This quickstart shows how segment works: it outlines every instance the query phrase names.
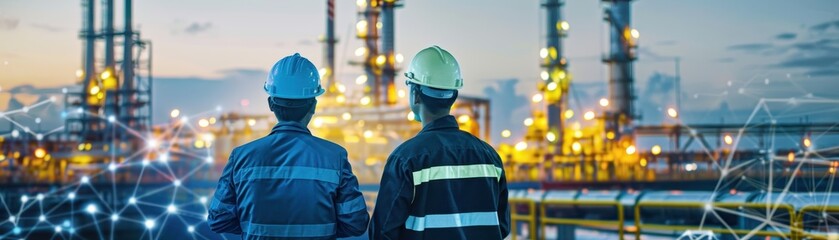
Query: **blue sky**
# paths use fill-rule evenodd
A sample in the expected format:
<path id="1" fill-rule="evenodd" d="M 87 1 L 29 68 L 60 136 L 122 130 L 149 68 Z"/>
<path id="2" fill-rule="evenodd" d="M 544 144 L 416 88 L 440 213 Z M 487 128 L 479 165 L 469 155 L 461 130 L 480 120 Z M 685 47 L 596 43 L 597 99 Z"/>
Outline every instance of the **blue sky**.
<path id="1" fill-rule="evenodd" d="M 640 0 L 633 4 L 633 26 L 641 31 L 641 55 L 636 65 L 636 82 L 647 119 L 656 119 L 658 109 L 672 105 L 672 91 L 667 84 L 673 72 L 673 55 L 681 58 L 685 110 L 697 112 L 695 122 L 716 118 L 706 116 L 721 108 L 750 110 L 760 97 L 839 97 L 832 89 L 839 86 L 839 21 L 839 1 L 827 0 L 786 1 L 782 0 Z M 238 83 L 259 83 L 264 76 L 260 74 L 282 56 L 298 52 L 320 64 L 322 47 L 316 40 L 324 31 L 325 1 L 300 0 L 260 1 L 178 0 L 135 0 L 135 28 L 154 43 L 156 85 L 162 86 L 184 86 L 184 80 Z M 407 0 L 397 12 L 396 49 L 409 59 L 417 51 L 432 44 L 438 44 L 456 54 L 463 68 L 466 94 L 481 96 L 504 81 L 516 80 L 515 94 L 494 97 L 496 102 L 513 102 L 534 94 L 540 71 L 538 53 L 544 42 L 544 15 L 537 0 L 505 1 L 485 1 Z M 81 42 L 77 37 L 81 22 L 80 1 L 5 0 L 0 3 L 0 84 L 4 91 L 28 84 L 41 89 L 75 84 L 74 72 L 81 64 Z M 564 18 L 572 25 L 564 46 L 583 109 L 594 108 L 594 101 L 607 94 L 602 90 L 608 72 L 599 59 L 606 42 L 601 3 L 594 0 L 568 0 L 564 9 Z M 354 58 L 353 50 L 362 44 L 351 35 L 356 20 L 355 1 L 337 0 L 338 70 L 339 81 L 350 84 L 362 70 L 345 63 Z M 226 94 L 223 87 L 205 89 L 207 97 L 195 100 L 210 105 L 234 105 L 239 97 L 261 96 L 261 85 L 255 85 L 249 93 L 246 85 L 227 100 L 210 97 Z M 161 94 L 155 99 L 167 107 L 176 101 L 192 101 L 176 94 Z M 525 118 L 529 103 L 509 105 L 503 110 Z M 0 92 L 0 109 L 5 108 L 10 94 Z M 516 116 L 495 123 L 506 125 L 522 122 Z M 16 94 L 23 101 L 34 101 L 38 97 Z M 268 112 L 254 107 L 249 111 Z"/>

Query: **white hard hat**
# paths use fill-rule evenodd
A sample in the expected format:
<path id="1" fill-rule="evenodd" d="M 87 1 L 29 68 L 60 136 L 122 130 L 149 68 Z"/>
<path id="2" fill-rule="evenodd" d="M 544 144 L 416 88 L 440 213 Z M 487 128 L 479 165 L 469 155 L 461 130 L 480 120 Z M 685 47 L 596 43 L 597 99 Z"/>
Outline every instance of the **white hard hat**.
<path id="1" fill-rule="evenodd" d="M 408 82 L 424 86 L 441 89 L 452 90 L 456 90 L 462 88 L 463 82 L 459 65 L 455 58 L 447 51 L 435 45 L 424 49 L 417 53 L 412 60 L 408 70 L 405 74 Z"/>
<path id="2" fill-rule="evenodd" d="M 317 97 L 325 92 L 320 83 L 320 75 L 317 69 L 312 62 L 296 53 L 293 55 L 285 57 L 274 64 L 270 72 L 264 85 L 264 89 L 269 96 L 290 99 L 304 99 Z"/>

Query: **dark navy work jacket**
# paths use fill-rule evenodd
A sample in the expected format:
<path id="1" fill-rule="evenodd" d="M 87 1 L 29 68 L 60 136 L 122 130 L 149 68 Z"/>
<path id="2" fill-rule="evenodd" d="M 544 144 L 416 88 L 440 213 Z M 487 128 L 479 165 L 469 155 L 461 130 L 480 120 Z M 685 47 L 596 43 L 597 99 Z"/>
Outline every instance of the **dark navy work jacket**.
<path id="1" fill-rule="evenodd" d="M 502 162 L 496 151 L 489 145 L 469 133 L 460 130 L 454 116 L 447 116 L 435 120 L 423 128 L 421 132 L 395 149 L 388 159 L 384 170 L 369 232 L 370 239 L 389 239 L 393 240 L 418 239 L 450 240 L 461 239 L 500 240 L 507 236 L 510 230 L 510 220 L 507 197 L 508 193 Z"/>
<path id="2" fill-rule="evenodd" d="M 347 158 L 347 151 L 339 145 L 313 136 L 304 125 L 296 123 L 280 123 L 275 126 L 269 135 L 234 149 L 220 178 L 216 192 L 209 208 L 208 224 L 214 232 L 242 234 L 243 239 L 334 239 L 338 237 L 358 236 L 364 233 L 369 220 L 366 204 Z"/>

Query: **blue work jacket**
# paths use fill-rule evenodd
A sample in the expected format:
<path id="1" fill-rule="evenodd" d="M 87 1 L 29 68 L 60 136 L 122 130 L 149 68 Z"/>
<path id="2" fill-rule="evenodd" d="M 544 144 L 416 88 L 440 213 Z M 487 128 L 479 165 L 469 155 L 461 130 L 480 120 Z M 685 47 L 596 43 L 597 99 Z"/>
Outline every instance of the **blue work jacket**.
<path id="1" fill-rule="evenodd" d="M 227 164 L 224 168 L 208 211 L 208 223 L 211 229 L 218 233 L 228 233 L 241 234 L 244 239 L 334 239 L 338 237 L 358 236 L 364 233 L 369 220 L 369 216 L 364 198 L 359 190 L 357 178 L 352 173 L 346 150 L 337 144 L 312 136 L 309 130 L 302 123 L 284 123 L 276 124 L 269 135 L 234 149 Z"/>

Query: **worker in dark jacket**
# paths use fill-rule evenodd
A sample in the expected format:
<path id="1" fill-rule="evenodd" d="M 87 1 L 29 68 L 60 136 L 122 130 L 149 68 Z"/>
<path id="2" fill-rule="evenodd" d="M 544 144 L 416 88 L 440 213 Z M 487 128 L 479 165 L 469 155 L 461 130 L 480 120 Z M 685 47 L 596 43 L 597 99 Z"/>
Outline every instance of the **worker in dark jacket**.
<path id="1" fill-rule="evenodd" d="M 421 51 L 414 58 L 406 75 L 410 93 L 410 105 L 416 120 L 422 122 L 423 128 L 416 136 L 397 147 L 389 157 L 384 170 L 369 232 L 370 239 L 389 239 L 393 240 L 418 239 L 477 239 L 484 240 L 503 239 L 510 233 L 510 220 L 507 197 L 508 193 L 501 159 L 492 147 L 469 133 L 459 130 L 457 121 L 448 113 L 457 96 L 457 91 L 463 84 L 458 63 L 450 53 L 434 45 Z"/>
<path id="2" fill-rule="evenodd" d="M 338 237 L 360 236 L 366 230 L 369 219 L 366 204 L 347 158 L 347 151 L 337 144 L 312 136 L 307 126 L 314 113 L 316 102 L 315 98 L 324 92 L 317 68 L 308 60 L 296 54 L 282 59 L 274 65 L 264 86 L 265 91 L 269 94 L 269 105 L 279 121 L 269 135 L 234 149 L 220 177 L 217 189 L 209 209 L 208 224 L 214 232 L 241 234 L 244 239 L 334 239 Z"/>

